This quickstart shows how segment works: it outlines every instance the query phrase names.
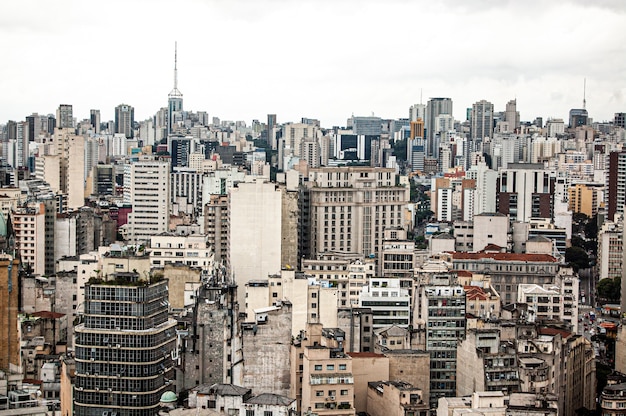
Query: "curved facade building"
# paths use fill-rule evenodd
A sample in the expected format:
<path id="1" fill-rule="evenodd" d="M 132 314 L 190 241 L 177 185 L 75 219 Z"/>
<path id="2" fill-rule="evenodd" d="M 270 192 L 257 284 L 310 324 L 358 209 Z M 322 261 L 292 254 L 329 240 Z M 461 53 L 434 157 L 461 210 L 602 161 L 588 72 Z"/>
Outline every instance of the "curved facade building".
<path id="1" fill-rule="evenodd" d="M 158 413 L 161 395 L 166 391 L 174 391 L 174 359 L 176 344 L 176 321 L 168 318 L 168 294 L 166 281 L 150 284 L 132 279 L 134 274 L 125 280 L 119 277 L 113 282 L 85 285 L 85 307 L 84 321 L 75 328 L 76 339 L 75 350 L 76 374 L 74 390 L 74 414 L 78 416 L 133 416 L 154 415 Z"/>

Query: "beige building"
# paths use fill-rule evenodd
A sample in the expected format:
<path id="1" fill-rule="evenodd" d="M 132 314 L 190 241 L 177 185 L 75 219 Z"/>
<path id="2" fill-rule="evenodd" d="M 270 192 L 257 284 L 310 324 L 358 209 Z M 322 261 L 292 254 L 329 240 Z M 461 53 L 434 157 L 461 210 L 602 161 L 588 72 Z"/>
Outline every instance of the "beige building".
<path id="1" fill-rule="evenodd" d="M 405 328 L 395 325 L 384 327 L 374 331 L 375 344 L 374 351 L 377 353 L 382 353 L 391 350 L 402 350 L 410 348 L 409 331 Z"/>
<path id="2" fill-rule="evenodd" d="M 429 351 L 405 349 L 403 350 L 392 350 L 386 351 L 384 355 L 389 359 L 389 380 L 403 381 L 421 389 L 424 402 L 429 402 L 430 398 L 430 371 L 431 361 Z"/>
<path id="3" fill-rule="evenodd" d="M 427 416 L 429 412 L 428 402 L 424 400 L 421 389 L 405 382 L 399 381 L 377 381 L 368 383 L 367 398 L 367 414 L 374 416 Z"/>
<path id="4" fill-rule="evenodd" d="M 354 381 L 354 406 L 357 413 L 367 411 L 368 383 L 381 379 L 389 380 L 389 359 L 383 355 L 369 352 L 363 353 L 358 353 L 352 352 L 347 354 L 351 357 L 352 362 Z"/>
<path id="5" fill-rule="evenodd" d="M 238 300 L 241 305 L 245 304 L 245 293 L 243 289 L 249 280 L 262 279 L 281 270 L 282 237 L 281 232 L 282 191 L 274 184 L 260 178 L 253 182 L 243 182 L 229 190 L 228 221 L 228 269 L 238 286 Z"/>
<path id="6" fill-rule="evenodd" d="M 344 167 L 323 167 L 309 170 L 309 179 L 306 183 L 309 201 L 310 252 L 302 254 L 309 258 L 314 258 L 317 254 L 335 250 L 345 252 L 359 253 L 364 256 L 380 257 L 385 229 L 397 227 L 406 228 L 404 215 L 409 199 L 409 186 L 396 186 L 396 171 L 392 168 Z"/>
<path id="7" fill-rule="evenodd" d="M 302 264 L 302 269 L 306 274 L 316 278 L 320 282 L 328 282 L 330 287 L 336 287 L 338 291 L 338 307 L 358 306 L 361 288 L 367 284 L 369 278 L 373 277 L 376 272 L 376 264 L 374 259 L 366 258 L 359 254 L 351 253 L 344 253 L 330 252 L 317 255 L 317 259 L 303 259 Z"/>
<path id="8" fill-rule="evenodd" d="M 12 215 L 12 223 L 15 235 L 15 247 L 17 247 L 23 264 L 29 264 L 32 269 L 33 273 L 41 276 L 45 275 L 46 225 L 45 216 L 46 207 L 44 203 L 34 203 L 25 207 L 21 207 L 14 211 Z"/>
<path id="9" fill-rule="evenodd" d="M 484 250 L 488 246 L 493 244 L 499 247 L 508 248 L 509 223 L 509 217 L 500 213 L 481 213 L 473 217 L 474 226 L 473 227 L 473 251 L 476 252 Z"/>
<path id="10" fill-rule="evenodd" d="M 599 205 L 599 194 L 597 186 L 591 186 L 588 184 L 579 183 L 577 184 L 573 184 L 568 188 L 569 198 L 569 210 L 575 213 L 583 213 L 589 217 L 593 217 L 597 213 Z"/>
<path id="11" fill-rule="evenodd" d="M 204 229 L 207 236 L 207 243 L 214 248 L 216 261 L 226 261 L 228 246 L 228 226 L 228 195 L 210 195 L 210 200 L 204 207 Z"/>
<path id="12" fill-rule="evenodd" d="M 459 397 L 443 397 L 439 398 L 436 416 L 452 416 L 460 414 L 469 413 L 480 414 L 492 416 L 505 416 L 507 410 L 504 401 L 505 398 L 503 392 L 479 391 L 474 391 L 471 396 Z"/>
<path id="13" fill-rule="evenodd" d="M 343 352 L 342 344 L 346 334 L 337 328 L 323 329 L 321 324 L 310 324 L 302 337 L 297 337 L 291 347 L 291 389 L 289 397 L 296 397 L 298 412 L 305 412 L 309 410 L 321 416 L 326 415 L 340 416 L 345 415 L 355 415 L 354 400 L 355 395 L 352 362 L 352 358 Z"/>

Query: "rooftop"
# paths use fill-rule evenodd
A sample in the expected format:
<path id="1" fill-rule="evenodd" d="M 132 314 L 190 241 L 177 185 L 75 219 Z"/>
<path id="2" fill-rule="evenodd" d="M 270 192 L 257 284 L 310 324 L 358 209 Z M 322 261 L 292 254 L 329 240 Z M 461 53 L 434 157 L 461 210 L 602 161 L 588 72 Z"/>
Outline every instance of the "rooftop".
<path id="1" fill-rule="evenodd" d="M 536 262 L 545 262 L 556 263 L 559 261 L 554 257 L 547 254 L 538 254 L 516 253 L 495 253 L 491 252 L 487 253 L 483 252 L 474 253 L 460 252 L 452 252 L 451 254 L 454 260 L 475 260 L 490 259 L 498 261 Z"/>
<path id="2" fill-rule="evenodd" d="M 251 398 L 246 401 L 247 405 L 248 404 L 273 405 L 288 406 L 296 400 L 282 395 L 270 393 L 263 393 L 259 395 Z"/>

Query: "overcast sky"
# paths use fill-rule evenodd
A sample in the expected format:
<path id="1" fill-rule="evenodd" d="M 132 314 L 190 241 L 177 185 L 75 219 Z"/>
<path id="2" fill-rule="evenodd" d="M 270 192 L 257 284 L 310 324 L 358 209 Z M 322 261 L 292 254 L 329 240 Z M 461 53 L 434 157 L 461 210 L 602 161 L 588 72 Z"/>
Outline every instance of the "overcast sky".
<path id="1" fill-rule="evenodd" d="M 610 120 L 616 112 L 626 112 L 626 0 L 565 1 L 447 0 L 432 1 L 390 0 L 195 0 L 185 1 L 155 0 L 58 1 L 2 0 L 0 4 L 0 125 L 9 119 L 22 120 L 33 112 L 53 114 L 60 103 L 73 104 L 76 119 L 88 118 L 90 108 L 101 109 L 102 121 L 114 118 L 114 107 L 122 102 L 135 107 L 135 120 L 145 120 L 167 104 L 167 95 L 173 86 L 174 42 L 178 42 L 178 86 L 184 97 L 184 110 L 205 111 L 224 120 L 265 121 L 267 113 L 276 113 L 278 122 L 299 121 L 301 117 L 319 118 L 323 126 L 344 125 L 349 115 L 376 115 L 386 118 L 408 117 L 408 106 L 431 97 L 452 97 L 455 118 L 465 120 L 465 109 L 482 98 L 493 102 L 496 111 L 503 111 L 507 101 L 516 97 L 522 120 L 532 120 L 537 116 L 567 119 L 569 109 L 582 107 L 584 78 L 588 113 L 595 120 Z"/>

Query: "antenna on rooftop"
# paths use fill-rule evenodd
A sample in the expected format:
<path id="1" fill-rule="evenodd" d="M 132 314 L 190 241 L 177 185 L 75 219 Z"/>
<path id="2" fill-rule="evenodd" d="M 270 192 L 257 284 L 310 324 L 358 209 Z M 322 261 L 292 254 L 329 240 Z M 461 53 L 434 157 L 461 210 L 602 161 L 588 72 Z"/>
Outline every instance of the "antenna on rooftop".
<path id="1" fill-rule="evenodd" d="M 177 89 L 177 43 L 175 40 L 175 60 L 174 79 L 174 89 Z"/>
<path id="2" fill-rule="evenodd" d="M 586 109 L 586 78 L 584 78 L 583 98 L 583 109 Z"/>

